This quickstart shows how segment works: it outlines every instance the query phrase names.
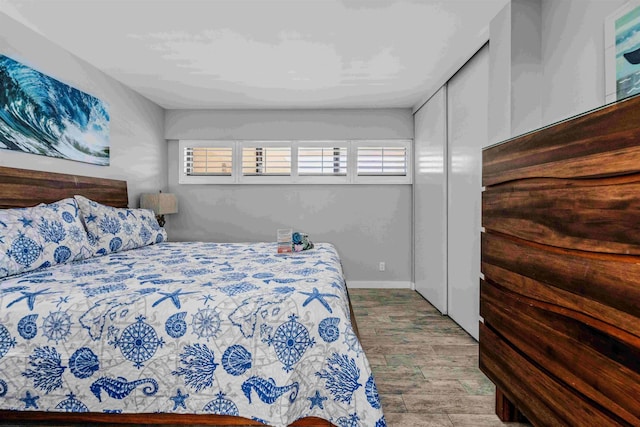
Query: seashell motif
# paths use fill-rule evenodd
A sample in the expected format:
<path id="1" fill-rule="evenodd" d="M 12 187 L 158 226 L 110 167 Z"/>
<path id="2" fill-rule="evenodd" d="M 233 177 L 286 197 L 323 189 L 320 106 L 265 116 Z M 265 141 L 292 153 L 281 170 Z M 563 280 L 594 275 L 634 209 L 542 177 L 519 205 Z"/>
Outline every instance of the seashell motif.
<path id="1" fill-rule="evenodd" d="M 322 339 L 326 342 L 332 342 L 336 341 L 339 337 L 340 333 L 338 327 L 340 319 L 336 317 L 328 317 L 321 321 L 318 327 L 318 332 Z"/>
<path id="2" fill-rule="evenodd" d="M 58 264 L 66 262 L 70 257 L 71 255 L 71 250 L 66 246 L 60 246 L 54 250 L 54 259 Z"/>
<path id="3" fill-rule="evenodd" d="M 74 352 L 69 361 L 69 367 L 74 376 L 80 379 L 88 378 L 99 369 L 99 362 L 98 358 L 93 351 L 86 347 L 82 347 Z"/>
<path id="4" fill-rule="evenodd" d="M 115 252 L 119 250 L 122 246 L 122 241 L 119 237 L 115 237 L 110 241 L 109 246 L 109 250 L 110 248 L 111 252 Z"/>
<path id="5" fill-rule="evenodd" d="M 18 323 L 17 329 L 21 337 L 27 340 L 34 338 L 37 334 L 37 326 L 35 321 L 38 317 L 38 314 L 32 314 L 23 317 Z"/>
<path id="6" fill-rule="evenodd" d="M 165 329 L 168 335 L 173 338 L 179 338 L 183 336 L 186 332 L 187 328 L 187 324 L 184 320 L 186 316 L 187 312 L 180 312 L 172 315 L 168 318 L 165 324 Z"/>
<path id="7" fill-rule="evenodd" d="M 72 223 L 74 220 L 74 218 L 72 214 L 66 211 L 62 213 L 62 217 L 64 221 L 68 223 Z"/>
<path id="8" fill-rule="evenodd" d="M 231 345 L 224 353 L 222 357 L 222 364 L 225 371 L 231 375 L 238 376 L 246 372 L 252 366 L 251 353 L 242 346 L 240 345 Z"/>

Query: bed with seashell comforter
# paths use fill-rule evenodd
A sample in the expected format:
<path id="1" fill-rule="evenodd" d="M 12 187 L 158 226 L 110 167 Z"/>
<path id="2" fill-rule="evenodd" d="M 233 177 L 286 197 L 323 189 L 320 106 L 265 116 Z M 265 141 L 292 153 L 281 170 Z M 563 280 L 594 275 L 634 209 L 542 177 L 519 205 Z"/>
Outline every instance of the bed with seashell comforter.
<path id="1" fill-rule="evenodd" d="M 331 244 L 321 243 L 311 250 L 278 255 L 275 243 L 243 243 L 166 242 L 166 234 L 142 210 L 114 209 L 113 216 L 82 212 L 83 203 L 105 208 L 80 196 L 41 207 L 48 212 L 11 209 L 18 230 L 12 235 L 9 215 L 0 224 L 0 265 L 15 264 L 19 271 L 6 272 L 0 280 L 0 410 L 3 414 L 64 412 L 102 414 L 101 422 L 110 414 L 144 414 L 214 414 L 282 427 L 303 419 L 323 419 L 337 426 L 385 426 L 385 422 L 371 369 L 352 326 L 345 283 L 338 254 Z M 130 215 L 138 217 L 129 231 L 124 225 Z M 91 231 L 93 221 L 101 230 Z M 145 236 L 147 244 L 135 243 Z"/>

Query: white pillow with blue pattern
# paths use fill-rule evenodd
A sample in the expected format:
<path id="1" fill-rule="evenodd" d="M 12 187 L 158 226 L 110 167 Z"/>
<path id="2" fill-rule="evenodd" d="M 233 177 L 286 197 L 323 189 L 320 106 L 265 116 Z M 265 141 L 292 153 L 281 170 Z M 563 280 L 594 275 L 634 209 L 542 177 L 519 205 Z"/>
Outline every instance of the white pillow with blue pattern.
<path id="1" fill-rule="evenodd" d="M 67 198 L 51 204 L 43 204 L 32 207 L 0 210 L 0 278 L 51 266 L 57 264 L 88 258 L 92 255 L 86 232 L 80 218 L 78 203 L 72 198 Z"/>
<path id="2" fill-rule="evenodd" d="M 167 240 L 166 231 L 158 223 L 152 210 L 144 209 L 137 209 L 115 208 L 98 203 L 80 195 L 75 195 L 76 199 L 80 208 L 87 233 L 88 240 L 92 247 L 94 255 L 102 255 L 136 248 L 162 242 Z"/>

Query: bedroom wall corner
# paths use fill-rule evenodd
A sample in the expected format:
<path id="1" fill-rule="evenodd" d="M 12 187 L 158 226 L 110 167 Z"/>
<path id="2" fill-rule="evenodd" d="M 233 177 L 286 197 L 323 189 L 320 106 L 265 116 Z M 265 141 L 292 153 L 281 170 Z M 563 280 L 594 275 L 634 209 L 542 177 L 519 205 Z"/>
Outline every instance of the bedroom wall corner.
<path id="1" fill-rule="evenodd" d="M 521 134 L 540 127 L 542 118 L 541 106 L 542 78 L 541 39 L 541 0 L 511 0 L 496 16 L 490 23 L 489 72 L 489 87 L 490 91 L 488 125 L 488 145 L 510 138 L 513 135 Z"/>
<path id="2" fill-rule="evenodd" d="M 130 207 L 138 207 L 140 193 L 165 190 L 167 186 L 167 153 L 163 130 L 164 124 L 164 109 L 107 75 L 103 72 L 20 23 L 0 11 L 0 54 L 4 54 L 64 83 L 97 97 L 108 104 L 110 117 L 110 166 L 101 166 L 2 149 L 0 153 L 0 165 L 53 172 L 126 180 L 128 184 Z"/>

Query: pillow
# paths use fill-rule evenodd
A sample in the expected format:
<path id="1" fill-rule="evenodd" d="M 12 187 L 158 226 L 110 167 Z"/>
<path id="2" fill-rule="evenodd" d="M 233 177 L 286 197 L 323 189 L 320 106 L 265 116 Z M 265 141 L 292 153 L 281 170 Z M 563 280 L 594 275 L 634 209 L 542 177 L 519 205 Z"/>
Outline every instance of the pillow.
<path id="1" fill-rule="evenodd" d="M 92 257 L 92 252 L 80 217 L 78 204 L 72 197 L 47 205 L 43 204 L 33 207 L 0 210 L 0 277 L 4 277 L 54 265 Z"/>
<path id="2" fill-rule="evenodd" d="M 93 249 L 94 255 L 103 255 L 162 242 L 167 240 L 167 235 L 165 229 L 159 226 L 153 211 L 146 209 L 134 209 L 116 208 L 100 204 L 77 194 L 75 198 L 78 203 L 86 227 L 88 240 Z"/>

